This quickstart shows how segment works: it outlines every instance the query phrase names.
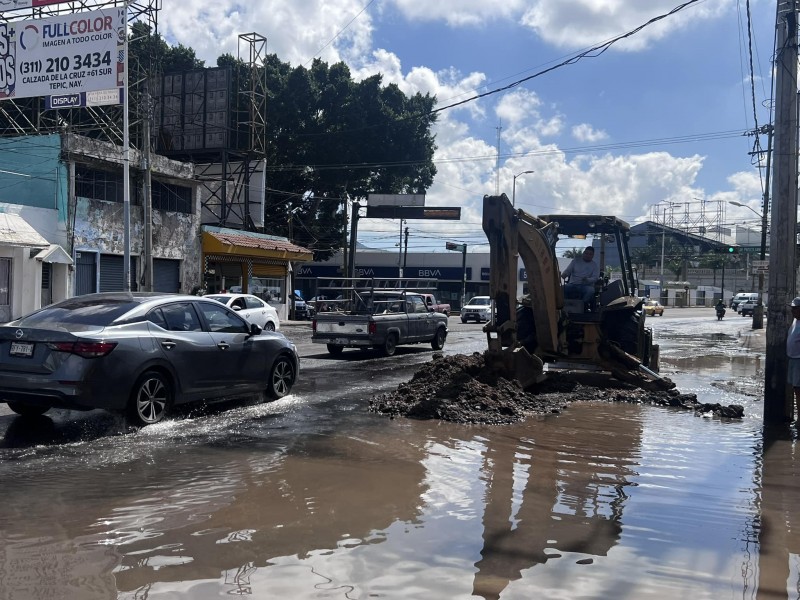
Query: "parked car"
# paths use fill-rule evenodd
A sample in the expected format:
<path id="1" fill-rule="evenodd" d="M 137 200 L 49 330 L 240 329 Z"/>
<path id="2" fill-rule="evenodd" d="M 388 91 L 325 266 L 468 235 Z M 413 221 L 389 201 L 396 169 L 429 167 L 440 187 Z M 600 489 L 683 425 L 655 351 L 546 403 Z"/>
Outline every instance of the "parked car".
<path id="1" fill-rule="evenodd" d="M 759 301 L 757 297 L 756 299 L 748 299 L 744 301 L 739 303 L 738 307 L 738 311 L 740 315 L 744 317 L 749 316 L 753 316 L 754 309 L 758 304 Z"/>
<path id="2" fill-rule="evenodd" d="M 269 331 L 277 331 L 280 327 L 280 321 L 276 309 L 260 298 L 250 294 L 228 293 L 226 294 L 211 294 L 204 296 L 218 301 L 232 309 L 250 323 L 254 323 L 263 329 Z"/>
<path id="3" fill-rule="evenodd" d="M 663 316 L 664 311 L 664 307 L 656 300 L 645 300 L 642 309 L 645 315 L 650 316 Z"/>
<path id="4" fill-rule="evenodd" d="M 207 297 L 142 292 L 89 294 L 58 302 L 0 327 L 0 402 L 6 402 L 11 410 L 21 415 L 39 415 L 54 407 L 78 410 L 104 409 L 124 412 L 134 425 L 147 425 L 161 421 L 174 406 L 185 403 L 258 394 L 265 399 L 276 399 L 288 395 L 298 376 L 299 361 L 295 346 L 279 332 L 263 332 L 258 325 L 248 322 L 228 307 Z"/>
<path id="5" fill-rule="evenodd" d="M 475 296 L 468 301 L 462 308 L 460 312 L 461 323 L 465 323 L 470 320 L 474 320 L 478 323 L 491 320 L 492 314 L 491 297 L 487 296 Z"/>
<path id="6" fill-rule="evenodd" d="M 295 319 L 300 320 L 312 319 L 316 310 L 304 300 L 299 290 L 295 290 L 293 298 L 295 313 Z"/>
<path id="7" fill-rule="evenodd" d="M 428 309 L 434 312 L 442 313 L 449 317 L 451 310 L 451 305 L 448 303 L 443 303 L 438 300 L 434 294 L 430 293 L 422 293 L 425 303 Z"/>

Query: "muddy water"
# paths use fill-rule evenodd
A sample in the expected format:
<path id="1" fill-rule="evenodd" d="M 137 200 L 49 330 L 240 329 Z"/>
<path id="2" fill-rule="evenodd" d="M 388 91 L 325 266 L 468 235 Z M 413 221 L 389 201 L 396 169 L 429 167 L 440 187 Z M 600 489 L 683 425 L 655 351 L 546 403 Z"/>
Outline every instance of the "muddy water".
<path id="1" fill-rule="evenodd" d="M 702 401 L 745 404 L 746 419 L 734 423 L 661 408 L 613 404 L 573 405 L 561 415 L 495 428 L 383 418 L 365 413 L 363 401 L 329 403 L 298 395 L 268 406 L 244 406 L 220 413 L 169 422 L 131 434 L 69 438 L 69 443 L 20 445 L 0 451 L 0 599 L 215 598 L 236 595 L 258 598 L 394 598 L 401 599 L 512 598 L 800 598 L 800 496 L 795 436 L 791 430 L 762 433 L 760 402 L 753 385 L 764 359 L 756 344 L 733 323 L 713 327 L 665 319 L 660 324 L 664 367 L 683 389 L 694 391 Z"/>

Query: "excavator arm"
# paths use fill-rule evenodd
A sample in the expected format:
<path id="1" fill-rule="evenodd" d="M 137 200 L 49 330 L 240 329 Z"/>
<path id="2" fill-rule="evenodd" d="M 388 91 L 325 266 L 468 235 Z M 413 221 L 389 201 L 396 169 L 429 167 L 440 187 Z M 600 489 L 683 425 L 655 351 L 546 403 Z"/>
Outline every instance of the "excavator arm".
<path id="1" fill-rule="evenodd" d="M 514 208 L 505 194 L 484 197 L 482 225 L 490 245 L 490 293 L 496 308 L 496 318 L 483 328 L 487 335 L 488 350 L 485 356 L 488 365 L 505 376 L 516 378 L 525 388 L 544 379 L 544 362 L 554 362 L 563 359 L 576 360 L 610 371 L 619 378 L 644 387 L 666 389 L 674 386 L 671 381 L 660 377 L 633 354 L 644 345 L 634 338 L 644 338 L 643 316 L 636 312 L 642 301 L 632 294 L 626 295 L 622 292 L 605 306 L 603 314 L 582 315 L 578 323 L 568 323 L 564 309 L 565 303 L 558 262 L 555 251 L 560 224 L 550 216 L 546 220 Z M 529 310 L 517 311 L 517 282 L 520 257 L 527 273 L 528 293 L 523 302 L 530 302 Z M 598 217 L 597 222 L 619 223 L 619 219 Z M 568 329 L 572 336 L 568 341 Z"/>

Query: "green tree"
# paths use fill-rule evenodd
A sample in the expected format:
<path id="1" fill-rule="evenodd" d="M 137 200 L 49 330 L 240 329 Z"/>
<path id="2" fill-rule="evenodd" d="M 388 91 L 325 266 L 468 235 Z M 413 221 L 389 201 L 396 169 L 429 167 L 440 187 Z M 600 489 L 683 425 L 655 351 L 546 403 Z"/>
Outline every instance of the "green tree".
<path id="1" fill-rule="evenodd" d="M 268 192 L 265 211 L 265 229 L 274 234 L 287 235 L 288 214 L 292 214 L 292 234 L 294 241 L 313 250 L 317 259 L 324 259 L 340 248 L 346 223 L 344 199 L 362 200 L 370 193 L 423 193 L 432 183 L 436 171 L 432 158 L 436 147 L 431 129 L 437 117 L 431 113 L 435 103 L 434 96 L 417 94 L 407 97 L 394 83 L 383 87 L 381 75 L 377 75 L 358 82 L 353 81 L 348 67 L 342 63 L 330 65 L 316 59 L 309 69 L 298 67 L 292 68 L 271 55 L 267 70 L 268 107 L 267 130 Z M 222 57 L 219 64 L 235 64 L 233 57 Z M 304 191 L 313 191 L 313 196 L 304 195 Z"/>
<path id="2" fill-rule="evenodd" d="M 572 259 L 580 257 L 582 254 L 583 250 L 575 247 L 565 250 L 561 255 L 566 258 Z"/>
<path id="3" fill-rule="evenodd" d="M 660 262 L 660 248 L 658 249 L 651 245 L 646 246 L 634 249 L 631 253 L 631 258 L 639 273 L 642 279 L 646 279 L 647 268 L 652 266 L 655 262 Z"/>

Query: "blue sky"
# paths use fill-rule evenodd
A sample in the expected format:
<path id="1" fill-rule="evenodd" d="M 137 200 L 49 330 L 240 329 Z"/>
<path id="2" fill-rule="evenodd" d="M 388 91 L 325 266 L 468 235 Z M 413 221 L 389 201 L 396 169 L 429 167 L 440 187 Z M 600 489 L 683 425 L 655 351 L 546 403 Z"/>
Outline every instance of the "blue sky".
<path id="1" fill-rule="evenodd" d="M 649 217 L 656 206 L 678 203 L 670 216 L 678 226 L 689 212 L 693 228 L 702 207 L 722 224 L 752 224 L 758 220 L 753 211 L 728 204 L 731 199 L 761 212 L 763 169 L 758 169 L 751 154 L 755 138 L 744 133 L 769 122 L 776 0 L 750 0 L 752 41 L 748 45 L 746 0 L 698 0 L 611 46 L 606 52 L 548 72 L 510 89 L 441 112 L 436 128 L 438 176 L 427 195 L 427 205 L 462 206 L 462 221 L 409 221 L 409 250 L 444 251 L 445 240 L 467 243 L 471 249 L 486 251 L 480 223 L 482 196 L 499 190 L 512 197 L 514 175 L 533 170 L 516 178 L 516 205 L 534 214 L 575 213 L 614 214 L 633 223 Z M 295 65 L 308 65 L 315 56 L 330 62 L 345 60 L 357 79 L 379 73 L 408 93 L 432 93 L 442 107 L 527 78 L 674 10 L 687 0 L 262 0 L 248 3 L 232 0 L 183 0 L 179 3 L 165 2 L 160 17 L 161 32 L 168 40 L 192 46 L 210 65 L 221 52 L 237 52 L 237 35 L 253 31 L 268 37 L 268 51 Z M 393 248 L 399 237 L 399 222 L 361 219 L 358 241 L 377 247 Z M 750 46 L 755 76 L 751 90 Z"/>

